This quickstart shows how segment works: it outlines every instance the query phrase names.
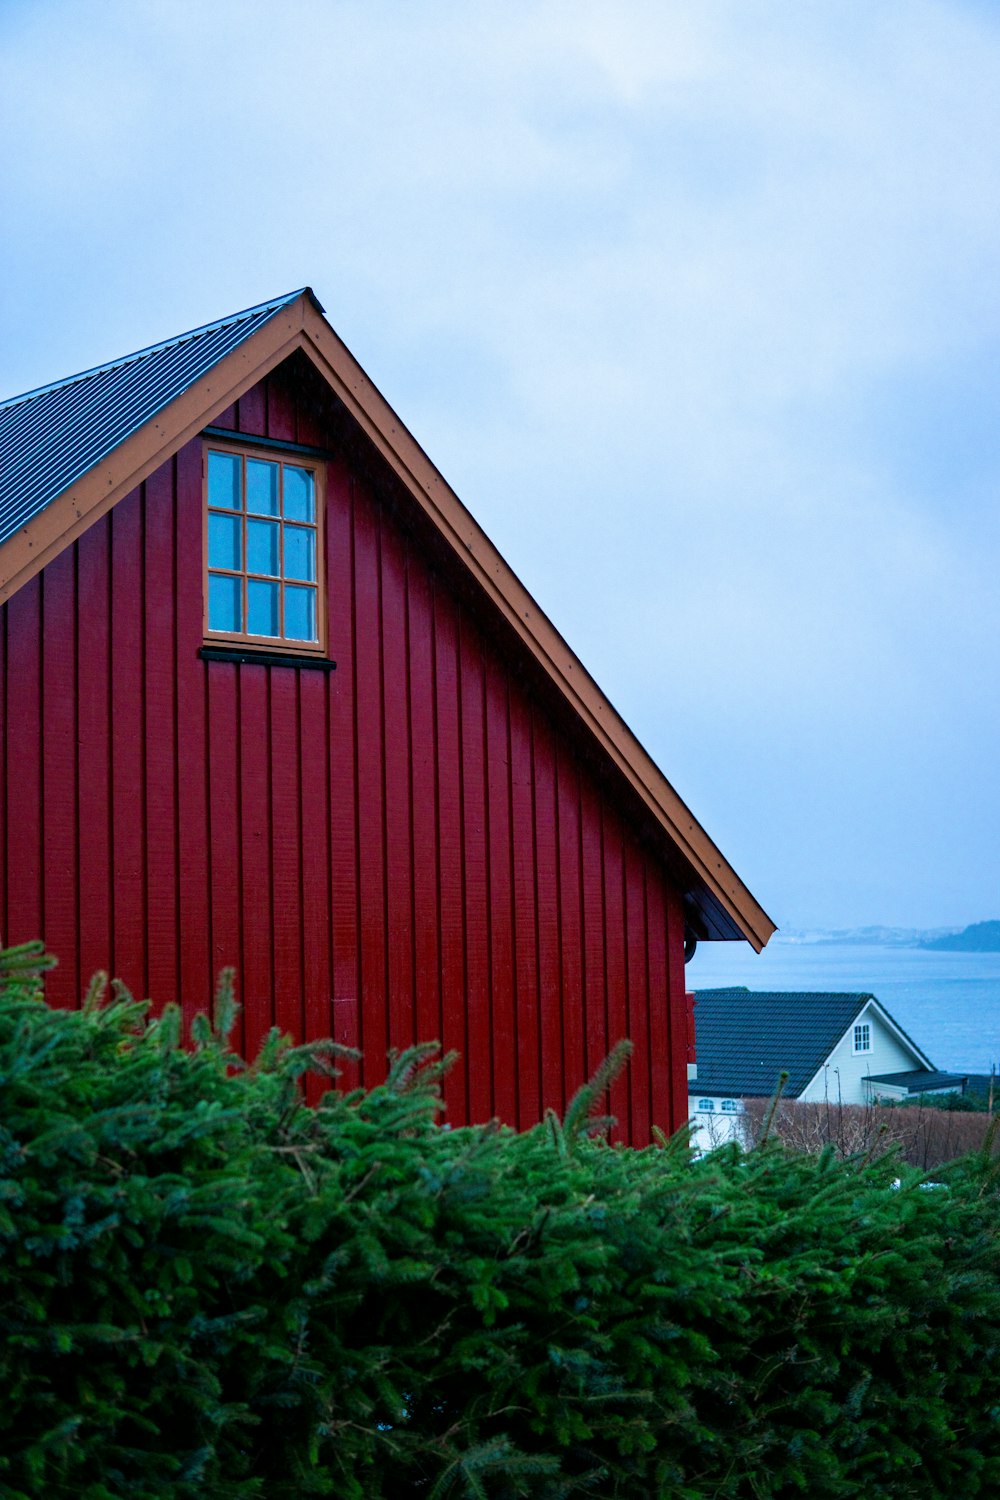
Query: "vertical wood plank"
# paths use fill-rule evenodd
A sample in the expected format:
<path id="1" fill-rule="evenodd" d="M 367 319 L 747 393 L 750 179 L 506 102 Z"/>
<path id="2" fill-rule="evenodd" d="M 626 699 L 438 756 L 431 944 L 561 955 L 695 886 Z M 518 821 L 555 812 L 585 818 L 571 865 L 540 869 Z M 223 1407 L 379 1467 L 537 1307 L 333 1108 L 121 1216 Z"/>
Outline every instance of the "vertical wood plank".
<path id="1" fill-rule="evenodd" d="M 384 740 L 379 542 L 377 519 L 370 496 L 357 487 L 355 494 L 355 629 L 358 807 L 361 975 L 361 1007 L 364 1018 L 364 1053 L 362 1072 L 366 1087 L 383 1080 L 389 1043 L 387 1005 L 387 943 L 385 873 Z"/>
<path id="2" fill-rule="evenodd" d="M 206 697 L 205 664 L 199 658 L 203 629 L 202 601 L 203 509 L 201 440 L 195 438 L 177 454 L 176 549 L 176 631 L 177 777 L 180 966 L 181 1002 L 186 1022 L 210 1006 L 214 982 L 211 970 L 210 889 L 207 781 Z"/>
<path id="3" fill-rule="evenodd" d="M 8 887 L 8 851 L 7 830 L 9 818 L 9 807 L 7 799 L 6 749 L 8 716 L 7 687 L 7 605 L 0 605 L 0 946 L 7 944 L 8 924 L 7 893 Z"/>
<path id="4" fill-rule="evenodd" d="M 278 665 L 268 669 L 270 681 L 270 754 L 272 842 L 272 892 L 275 1020 L 280 1029 L 300 1041 L 304 1034 L 301 908 L 302 904 L 300 802 L 298 779 L 300 759 L 298 736 L 298 671 L 288 666 Z"/>
<path id="5" fill-rule="evenodd" d="M 681 898 L 675 888 L 666 889 L 668 993 L 670 1033 L 670 1130 L 677 1130 L 687 1117 L 687 1032 L 686 989 L 684 969 L 684 916 Z"/>
<path id="6" fill-rule="evenodd" d="M 487 736 L 487 762 L 491 960 L 493 1109 L 504 1123 L 516 1126 L 518 1118 L 517 1060 L 518 1052 L 516 1006 L 513 892 L 513 852 L 511 814 L 508 681 L 505 670 L 494 651 L 487 654 L 485 681 Z"/>
<path id="7" fill-rule="evenodd" d="M 469 1122 L 486 1122 L 493 1114 L 491 1053 L 490 938 L 486 812 L 484 683 L 481 637 L 465 618 L 460 623 L 459 647 L 462 777 L 463 859 L 466 954 L 465 977 L 468 1097 Z"/>
<path id="8" fill-rule="evenodd" d="M 580 798 L 579 771 L 569 747 L 560 742 L 557 755 L 557 795 L 559 855 L 561 977 L 565 1104 L 569 1103 L 574 1094 L 588 1080 L 587 1045 L 584 1010 L 584 972 Z"/>
<path id="9" fill-rule="evenodd" d="M 256 665 L 242 665 L 239 672 L 239 694 L 240 841 L 242 904 L 242 963 L 241 986 L 246 1057 L 252 1061 L 270 1027 L 276 1023 L 274 1000 L 271 870 L 271 830 L 270 781 L 268 759 L 270 734 L 269 717 L 268 668 Z"/>
<path id="10" fill-rule="evenodd" d="M 400 1050 L 415 1042 L 414 989 L 414 942 L 411 789 L 411 740 L 408 687 L 407 590 L 406 560 L 401 542 L 394 528 L 383 523 L 381 534 L 381 634 L 382 638 L 385 754 L 386 904 L 388 951 L 388 1013 L 389 1045 Z"/>
<path id="11" fill-rule="evenodd" d="M 259 382 L 244 394 L 237 403 L 239 432 L 246 436 L 266 436 L 267 415 L 265 386 L 263 382 Z"/>
<path id="12" fill-rule="evenodd" d="M 609 1050 L 619 1041 L 628 1037 L 624 874 L 623 857 L 623 832 L 619 816 L 607 804 L 604 809 L 602 833 L 605 885 L 604 891 L 608 1035 Z M 618 1123 L 612 1139 L 631 1142 L 631 1118 L 629 1072 L 627 1067 L 612 1082 L 610 1090 L 610 1111 Z"/>
<path id="13" fill-rule="evenodd" d="M 267 436 L 273 439 L 294 443 L 296 439 L 295 405 L 293 392 L 290 387 L 287 373 L 280 366 L 268 376 L 265 384 L 266 388 Z"/>
<path id="14" fill-rule="evenodd" d="M 110 692 L 110 518 L 104 517 L 85 532 L 77 542 L 78 626 L 78 804 L 79 808 L 80 956 L 82 986 L 85 990 L 96 971 L 109 971 L 112 964 L 111 797 Z"/>
<path id="15" fill-rule="evenodd" d="M 112 840 L 114 892 L 113 966 L 115 975 L 139 998 L 147 995 L 145 898 L 144 715 L 143 653 L 144 619 L 142 497 L 137 489 L 117 504 L 111 513 L 112 576 L 111 653 Z"/>
<path id="16" fill-rule="evenodd" d="M 14 944 L 44 938 L 43 886 L 41 743 L 41 603 L 42 581 L 38 575 L 8 601 L 9 643 L 7 694 L 8 761 L 7 776 L 8 838 L 11 874 L 9 894 L 9 943 Z"/>
<path id="17" fill-rule="evenodd" d="M 563 1071 L 564 1011 L 569 1008 L 569 1000 L 562 990 L 560 956 L 561 938 L 556 781 L 556 753 L 551 731 L 540 714 L 535 713 L 533 723 L 534 753 L 535 826 L 541 1068 L 541 1108 L 561 1111 L 565 1101 Z"/>
<path id="18" fill-rule="evenodd" d="M 58 967 L 45 983 L 49 1001 L 69 1008 L 80 1004 L 78 909 L 76 722 L 76 642 L 75 548 L 69 547 L 48 565 L 42 575 L 43 651 L 42 734 L 43 873 L 46 946 L 60 959 Z"/>
<path id="19" fill-rule="evenodd" d="M 240 972 L 242 957 L 242 910 L 240 871 L 240 809 L 239 726 L 237 693 L 238 667 L 233 663 L 215 662 L 207 664 L 209 788 L 209 820 L 211 843 L 212 973 L 216 983 L 223 968 L 236 970 L 236 999 L 241 1001 Z M 242 1054 L 245 1046 L 244 1019 L 242 1012 L 231 1042 Z"/>
<path id="20" fill-rule="evenodd" d="M 674 1128 L 671 1093 L 670 1024 L 669 1007 L 670 993 L 667 954 L 667 918 L 662 877 L 654 861 L 646 859 L 646 897 L 648 924 L 648 977 L 651 1090 L 650 1110 L 652 1123 L 669 1132 Z"/>
<path id="21" fill-rule="evenodd" d="M 174 534 L 175 530 L 175 473 L 172 459 L 151 475 L 145 485 L 145 631 L 144 638 L 146 831 L 146 941 L 149 993 L 157 1009 L 179 998 L 178 936 L 175 672 L 176 650 Z"/>
<path id="22" fill-rule="evenodd" d="M 651 1138 L 650 1097 L 651 1084 L 645 888 L 642 855 L 634 837 L 628 836 L 625 845 L 625 879 L 627 966 L 628 1032 L 634 1048 L 630 1066 L 632 1125 L 632 1142 L 637 1145 L 645 1145 Z"/>
<path id="23" fill-rule="evenodd" d="M 224 429 L 232 431 L 238 430 L 238 421 L 237 404 L 235 402 L 213 418 L 211 425 Z"/>
<path id="24" fill-rule="evenodd" d="M 458 1051 L 461 1059 L 444 1080 L 449 1123 L 460 1125 L 468 1122 L 468 1050 L 465 1019 L 465 953 L 461 787 L 461 750 L 458 645 L 458 622 L 453 602 L 446 594 L 435 592 L 434 607 L 435 674 L 438 757 L 439 838 L 441 853 L 439 890 L 441 938 L 442 1041 L 445 1051 Z"/>
<path id="25" fill-rule="evenodd" d="M 413 878 L 415 961 L 414 977 L 415 1029 L 417 1042 L 442 1041 L 439 944 L 439 872 L 437 830 L 438 818 L 436 766 L 437 752 L 435 720 L 433 611 L 431 585 L 426 570 L 410 563 L 407 600 L 410 662 L 409 682 L 412 759 Z"/>
<path id="26" fill-rule="evenodd" d="M 331 398 L 325 388 L 321 386 L 319 377 L 310 373 L 298 386 L 296 400 L 296 421 L 297 441 L 302 444 L 320 447 L 330 447 L 330 434 L 328 428 L 328 409 Z"/>
<path id="27" fill-rule="evenodd" d="M 606 1009 L 602 824 L 600 801 L 589 779 L 583 779 L 581 787 L 581 833 L 584 942 L 584 1001 L 587 1044 L 587 1075 L 591 1077 L 607 1055 L 609 1048 Z M 606 1099 L 600 1107 L 605 1110 L 609 1104 Z"/>
<path id="28" fill-rule="evenodd" d="M 328 584 L 328 631 L 331 654 L 339 665 L 329 680 L 329 748 L 330 878 L 332 931 L 334 1039 L 343 1046 L 358 1049 L 364 1046 L 361 1010 L 359 881 L 358 874 L 358 817 L 353 511 L 353 483 L 346 466 L 337 461 L 328 464 L 327 487 L 326 565 Z M 342 1064 L 342 1087 L 350 1089 L 360 1084 L 361 1072 L 358 1064 L 345 1060 Z"/>
<path id="29" fill-rule="evenodd" d="M 333 1036 L 331 953 L 331 914 L 329 880 L 329 834 L 330 830 L 327 678 L 321 673 L 303 671 L 299 680 L 300 746 L 300 814 L 302 865 L 302 883 L 304 1040 Z M 320 1090 L 318 1080 L 312 1076 L 307 1080 L 307 1096 L 312 1104 L 318 1100 Z"/>
<path id="30" fill-rule="evenodd" d="M 531 715 L 530 707 L 521 694 L 511 694 L 510 716 L 511 814 L 513 837 L 513 877 L 517 1014 L 518 1127 L 526 1128 L 541 1118 L 541 1096 L 537 945 L 538 940 L 535 898 L 535 847 Z"/>

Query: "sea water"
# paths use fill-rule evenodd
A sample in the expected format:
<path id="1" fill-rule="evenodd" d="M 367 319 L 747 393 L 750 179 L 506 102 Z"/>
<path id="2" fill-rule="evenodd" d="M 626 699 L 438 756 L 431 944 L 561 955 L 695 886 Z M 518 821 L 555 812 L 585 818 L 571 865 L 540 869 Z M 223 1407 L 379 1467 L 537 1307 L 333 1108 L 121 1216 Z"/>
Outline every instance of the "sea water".
<path id="1" fill-rule="evenodd" d="M 946 952 L 903 947 L 797 941 L 776 935 L 759 956 L 745 943 L 701 943 L 686 970 L 688 989 L 743 985 L 751 989 L 811 992 L 854 992 L 874 994 L 936 1067 L 962 1073 L 989 1073 L 991 1064 L 1000 1069 L 1000 953 Z"/>

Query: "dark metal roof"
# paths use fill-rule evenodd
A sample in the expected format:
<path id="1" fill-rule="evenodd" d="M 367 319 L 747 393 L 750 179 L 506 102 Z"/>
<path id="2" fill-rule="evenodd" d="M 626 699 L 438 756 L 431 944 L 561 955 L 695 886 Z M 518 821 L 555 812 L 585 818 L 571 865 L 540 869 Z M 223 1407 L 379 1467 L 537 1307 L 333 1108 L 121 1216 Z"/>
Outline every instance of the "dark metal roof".
<path id="1" fill-rule="evenodd" d="M 1000 1100 L 1000 1076 L 987 1074 L 968 1074 L 966 1078 L 966 1092 L 978 1094 L 987 1097 L 992 1086 L 996 1098 Z"/>
<path id="2" fill-rule="evenodd" d="M 310 289 L 304 288 L 116 360 L 0 403 L 0 544 L 7 539 L 250 336 L 279 311 Z"/>
<path id="3" fill-rule="evenodd" d="M 869 1082 L 879 1083 L 906 1090 L 913 1095 L 940 1089 L 959 1088 L 967 1082 L 967 1076 L 954 1074 L 937 1070 L 912 1070 L 880 1075 L 871 1075 Z"/>
<path id="4" fill-rule="evenodd" d="M 853 1021 L 874 997 L 869 994 L 837 993 L 753 992 L 743 986 L 727 989 L 695 991 L 695 1021 L 698 1076 L 692 1092 L 719 1093 L 735 1097 L 768 1096 L 775 1091 L 782 1070 L 789 1073 L 784 1097 L 796 1098 L 809 1083 Z"/>

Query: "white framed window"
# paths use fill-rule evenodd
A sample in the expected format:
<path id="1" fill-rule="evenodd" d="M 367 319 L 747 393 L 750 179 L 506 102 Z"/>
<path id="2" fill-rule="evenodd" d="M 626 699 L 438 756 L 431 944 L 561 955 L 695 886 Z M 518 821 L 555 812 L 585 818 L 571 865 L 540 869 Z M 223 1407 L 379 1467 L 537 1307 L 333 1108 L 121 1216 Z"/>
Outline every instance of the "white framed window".
<path id="1" fill-rule="evenodd" d="M 738 1102 L 733 1099 L 723 1099 L 721 1103 L 721 1111 L 727 1113 L 738 1113 L 739 1109 Z"/>
<path id="2" fill-rule="evenodd" d="M 703 1098 L 698 1100 L 698 1112 L 714 1112 L 714 1101 L 709 1098 Z"/>
<path id="3" fill-rule="evenodd" d="M 871 1028 L 868 1022 L 854 1024 L 853 1031 L 853 1054 L 868 1053 L 871 1049 Z"/>

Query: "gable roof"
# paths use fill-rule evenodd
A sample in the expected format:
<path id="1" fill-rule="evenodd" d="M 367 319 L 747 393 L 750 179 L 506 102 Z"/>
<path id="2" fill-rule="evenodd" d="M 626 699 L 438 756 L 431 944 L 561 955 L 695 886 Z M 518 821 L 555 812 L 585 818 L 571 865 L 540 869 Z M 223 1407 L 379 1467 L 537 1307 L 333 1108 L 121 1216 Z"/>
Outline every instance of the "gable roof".
<path id="1" fill-rule="evenodd" d="M 72 484 L 161 411 L 302 292 L 287 295 L 108 363 L 0 403 L 0 543 L 6 540 Z"/>
<path id="2" fill-rule="evenodd" d="M 680 855 L 691 918 L 703 938 L 747 939 L 759 952 L 775 929 L 773 923 L 678 796 L 580 662 L 324 318 L 322 308 L 309 287 L 0 404 L 0 603 L 4 602 L 136 486 L 279 364 L 299 350 L 306 355 L 350 416 L 531 655 L 668 840 L 672 855 Z"/>
<path id="3" fill-rule="evenodd" d="M 784 1093 L 787 1098 L 799 1097 L 859 1015 L 871 1005 L 920 1060 L 931 1066 L 921 1051 L 872 994 L 865 993 L 789 992 L 757 992 L 744 987 L 697 990 L 695 994 L 695 1024 L 697 1044 L 697 1091 L 746 1097 L 772 1095 L 783 1070 L 789 1074 Z"/>

